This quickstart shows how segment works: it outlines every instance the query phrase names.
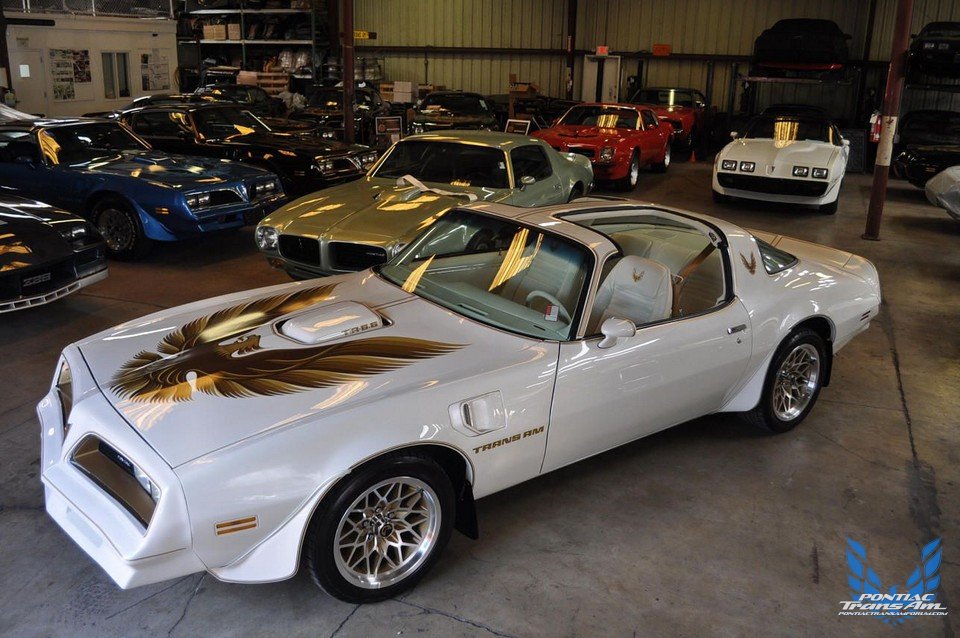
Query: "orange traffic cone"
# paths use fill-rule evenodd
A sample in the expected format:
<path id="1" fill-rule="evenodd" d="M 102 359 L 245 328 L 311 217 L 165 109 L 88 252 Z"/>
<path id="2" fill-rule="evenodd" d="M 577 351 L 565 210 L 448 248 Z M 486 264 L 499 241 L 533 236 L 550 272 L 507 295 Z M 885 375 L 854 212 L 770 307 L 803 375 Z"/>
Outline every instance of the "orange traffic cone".
<path id="1" fill-rule="evenodd" d="M 690 159 L 689 158 L 689 163 L 693 164 L 697 162 L 695 150 L 691 150 Z"/>

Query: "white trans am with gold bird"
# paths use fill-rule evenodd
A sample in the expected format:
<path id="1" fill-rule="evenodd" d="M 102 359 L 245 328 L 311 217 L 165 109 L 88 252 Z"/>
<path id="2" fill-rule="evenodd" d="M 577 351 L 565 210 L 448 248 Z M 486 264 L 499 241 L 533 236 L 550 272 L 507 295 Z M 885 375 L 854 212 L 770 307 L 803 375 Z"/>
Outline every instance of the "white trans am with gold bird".
<path id="1" fill-rule="evenodd" d="M 363 271 L 237 293 L 159 312 L 99 333 L 65 348 L 48 393 L 37 406 L 42 426 L 42 474 L 48 514 L 122 587 L 133 587 L 205 571 L 226 582 L 257 583 L 289 579 L 302 566 L 325 591 L 345 601 L 367 602 L 391 597 L 415 584 L 433 565 L 454 529 L 478 537 L 474 500 L 675 424 L 716 412 L 738 412 L 770 432 L 788 432 L 806 418 L 829 379 L 833 358 L 876 317 L 881 299 L 877 272 L 869 261 L 846 252 L 793 239 L 748 231 L 723 221 L 636 201 L 586 199 L 576 203 L 532 210 L 482 202 L 448 211 L 387 264 Z"/>

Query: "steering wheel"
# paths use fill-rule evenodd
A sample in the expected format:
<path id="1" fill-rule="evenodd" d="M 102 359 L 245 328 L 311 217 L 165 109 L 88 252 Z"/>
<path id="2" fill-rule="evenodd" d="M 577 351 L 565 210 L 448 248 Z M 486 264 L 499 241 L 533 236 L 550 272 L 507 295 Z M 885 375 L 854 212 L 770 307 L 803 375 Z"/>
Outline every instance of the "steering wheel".
<path id="1" fill-rule="evenodd" d="M 533 290 L 526 296 L 526 303 L 527 307 L 530 307 L 530 303 L 533 299 L 540 298 L 544 299 L 557 308 L 558 310 L 559 317 L 569 323 L 571 320 L 571 316 L 564 306 L 556 298 L 556 297 L 542 290 Z"/>

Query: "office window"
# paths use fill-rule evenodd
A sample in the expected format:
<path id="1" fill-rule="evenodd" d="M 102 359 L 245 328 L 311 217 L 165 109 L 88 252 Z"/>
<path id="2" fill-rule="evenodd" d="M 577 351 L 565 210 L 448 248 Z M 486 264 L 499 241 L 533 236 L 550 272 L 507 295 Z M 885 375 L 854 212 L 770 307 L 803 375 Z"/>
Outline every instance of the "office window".
<path id="1" fill-rule="evenodd" d="M 128 52 L 102 52 L 102 64 L 104 79 L 104 94 L 106 99 L 130 98 L 128 63 Z"/>

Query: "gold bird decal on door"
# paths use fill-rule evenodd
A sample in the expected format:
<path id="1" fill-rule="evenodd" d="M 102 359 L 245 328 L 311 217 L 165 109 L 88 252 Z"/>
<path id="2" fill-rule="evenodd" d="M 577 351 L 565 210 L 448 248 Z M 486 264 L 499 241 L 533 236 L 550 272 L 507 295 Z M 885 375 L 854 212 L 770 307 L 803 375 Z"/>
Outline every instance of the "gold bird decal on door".
<path id="1" fill-rule="evenodd" d="M 119 397 L 135 402 L 179 402 L 192 400 L 196 393 L 231 398 L 273 396 L 338 385 L 369 376 L 401 368 L 419 360 L 435 357 L 458 349 L 463 346 L 405 337 L 376 337 L 326 345 L 275 349 L 262 349 L 259 334 L 248 334 L 251 330 L 284 315 L 330 298 L 334 284 L 283 295 L 278 295 L 231 307 L 201 317 L 167 334 L 153 351 L 142 351 L 120 367 L 111 381 L 111 388 Z"/>
<path id="2" fill-rule="evenodd" d="M 740 252 L 740 257 L 744 267 L 748 270 L 751 275 L 755 274 L 757 265 L 755 256 L 751 251 L 749 263 L 745 256 Z"/>

